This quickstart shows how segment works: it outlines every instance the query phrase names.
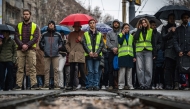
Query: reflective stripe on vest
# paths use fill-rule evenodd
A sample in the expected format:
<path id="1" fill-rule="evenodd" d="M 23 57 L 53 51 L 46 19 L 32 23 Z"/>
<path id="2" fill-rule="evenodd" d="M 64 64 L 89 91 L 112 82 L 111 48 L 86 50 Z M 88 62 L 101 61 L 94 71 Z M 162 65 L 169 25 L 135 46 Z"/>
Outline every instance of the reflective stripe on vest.
<path id="1" fill-rule="evenodd" d="M 129 55 L 133 57 L 134 56 L 133 51 L 133 45 L 132 47 L 133 43 L 133 37 L 130 33 L 128 41 L 128 45 L 125 39 L 122 45 L 119 44 L 118 55 L 118 57 L 125 56 Z M 120 39 L 123 35 L 121 32 L 119 35 Z"/>
<path id="2" fill-rule="evenodd" d="M 30 40 L 32 40 L 34 36 L 33 36 L 37 26 L 36 24 L 32 22 L 31 27 L 31 33 Z M 22 42 L 22 32 L 23 22 L 21 22 L 18 24 L 19 38 Z M 32 44 L 32 47 L 36 47 L 36 42 L 33 46 Z M 18 48 L 18 45 L 17 46 Z"/>
<path id="3" fill-rule="evenodd" d="M 88 49 L 90 49 L 91 52 L 92 50 L 92 46 L 90 36 L 88 32 L 86 32 L 85 31 L 84 36 L 86 40 L 86 42 Z M 97 34 L 96 39 L 95 51 L 97 51 L 100 45 L 101 39 L 101 33 L 98 32 L 98 36 Z M 85 56 L 87 56 L 88 55 L 85 51 Z M 102 52 L 100 54 L 102 57 Z"/>
<path id="4" fill-rule="evenodd" d="M 150 30 L 147 30 L 146 39 L 144 40 L 142 33 L 141 31 L 139 39 L 136 43 L 136 52 L 144 51 L 143 50 L 144 48 L 151 51 L 153 50 L 151 42 L 152 36 L 152 29 L 148 29 Z"/>

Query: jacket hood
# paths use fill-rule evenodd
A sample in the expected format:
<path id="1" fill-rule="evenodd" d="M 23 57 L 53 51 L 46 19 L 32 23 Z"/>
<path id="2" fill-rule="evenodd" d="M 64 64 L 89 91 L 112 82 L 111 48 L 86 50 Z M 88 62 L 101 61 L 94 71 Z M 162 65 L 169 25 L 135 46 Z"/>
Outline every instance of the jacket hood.
<path id="1" fill-rule="evenodd" d="M 112 24 L 113 26 L 114 22 L 118 22 L 120 26 L 120 21 L 118 19 L 114 19 L 116 20 L 113 20 Z"/>

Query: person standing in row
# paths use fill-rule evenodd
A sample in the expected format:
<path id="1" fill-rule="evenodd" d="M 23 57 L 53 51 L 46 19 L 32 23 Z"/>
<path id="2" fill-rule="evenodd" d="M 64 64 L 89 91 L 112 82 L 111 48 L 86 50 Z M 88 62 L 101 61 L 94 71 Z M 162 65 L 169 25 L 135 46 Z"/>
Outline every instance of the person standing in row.
<path id="1" fill-rule="evenodd" d="M 120 24 L 119 19 L 118 21 L 117 19 L 113 21 L 113 30 L 108 32 L 106 38 L 106 45 L 108 49 L 108 55 L 109 53 L 108 57 L 108 61 L 109 71 L 108 70 L 109 74 L 109 88 L 111 91 L 114 87 L 114 73 L 113 62 L 114 56 L 116 56 L 118 52 L 118 36 L 120 32 Z"/>
<path id="2" fill-rule="evenodd" d="M 162 27 L 161 35 L 163 39 L 164 47 L 164 55 L 165 59 L 164 66 L 164 73 L 165 89 L 168 90 L 172 90 L 174 85 L 175 70 L 176 66 L 176 54 L 173 44 L 173 38 L 175 31 L 176 27 L 175 20 L 175 16 L 172 12 L 172 14 L 169 14 L 168 17 L 167 21 L 168 21 L 167 25 Z"/>
<path id="3" fill-rule="evenodd" d="M 153 31 L 150 27 L 149 21 L 145 18 L 142 18 L 138 21 L 137 26 L 138 30 L 134 36 L 134 38 L 136 42 L 136 61 L 137 77 L 140 85 L 140 89 L 144 90 L 150 89 L 151 82 L 152 78 L 153 62 L 153 59 L 155 59 L 156 55 L 155 41 L 154 40 Z"/>
<path id="4" fill-rule="evenodd" d="M 127 82 L 126 86 L 131 90 L 132 89 L 134 89 L 132 83 L 132 68 L 134 64 L 132 63 L 136 61 L 135 54 L 134 40 L 132 35 L 130 34 L 129 33 L 130 27 L 129 29 L 129 24 L 125 23 L 124 23 L 121 29 L 122 31 L 118 36 L 118 41 L 119 45 L 118 50 L 118 58 L 119 74 L 119 81 L 118 83 L 120 91 L 122 89 L 124 89 L 125 83 L 125 81 L 127 81 L 126 84 Z"/>
<path id="5" fill-rule="evenodd" d="M 69 53 L 70 72 L 70 78 L 69 87 L 67 87 L 67 90 L 76 90 L 76 87 L 74 86 L 74 82 L 76 75 L 75 77 L 76 68 L 74 67 L 78 66 L 77 75 L 78 73 L 78 69 L 80 73 L 82 79 L 81 80 L 82 89 L 85 89 L 85 79 L 84 66 L 85 60 L 84 51 L 81 41 L 83 37 L 84 32 L 82 31 L 81 30 L 81 26 L 80 22 L 74 22 L 73 29 L 74 27 L 74 31 L 70 33 L 68 37 L 68 41 L 66 45 L 67 50 Z M 78 78 L 78 75 L 77 76 Z"/>
<path id="6" fill-rule="evenodd" d="M 88 73 L 87 77 L 88 83 L 87 89 L 90 90 L 99 90 L 99 71 L 98 73 L 99 69 L 100 61 L 102 55 L 103 41 L 103 37 L 101 33 L 96 30 L 96 21 L 94 19 L 90 19 L 92 20 L 89 20 L 89 27 L 90 27 L 89 31 L 85 32 L 84 35 L 82 42 L 83 43 L 83 47 L 85 51 L 86 61 Z"/>
<path id="7" fill-rule="evenodd" d="M 31 86 L 32 89 L 38 89 L 36 77 L 36 54 L 35 49 L 37 44 L 36 44 L 38 40 L 40 32 L 38 27 L 35 23 L 30 21 L 31 13 L 31 11 L 27 9 L 24 9 L 23 12 L 23 20 L 25 21 L 18 23 L 18 24 L 15 29 L 15 41 L 17 45 L 17 57 L 18 57 L 17 61 L 18 65 L 17 78 L 16 85 L 14 89 L 21 89 L 23 80 L 24 72 L 24 68 L 26 64 L 26 59 L 29 68 L 28 73 L 30 74 Z"/>
<path id="8" fill-rule="evenodd" d="M 176 51 L 177 57 L 177 68 L 174 81 L 178 83 L 179 83 L 179 74 L 177 73 L 183 73 L 185 72 L 180 72 L 179 68 L 180 64 L 186 65 L 189 70 L 188 66 L 189 68 L 190 66 L 190 25 L 188 25 L 189 14 L 185 13 L 183 13 L 181 17 L 182 22 L 181 26 L 177 27 L 174 35 L 174 47 Z M 189 89 L 190 87 L 190 72 L 187 73 L 189 73 L 188 75 L 188 79 Z M 175 90 L 179 90 L 179 86 L 175 86 Z M 184 61 L 181 61 L 182 60 Z"/>
<path id="9" fill-rule="evenodd" d="M 151 88 L 154 89 L 163 89 L 164 80 L 163 65 L 164 62 L 163 51 L 162 49 L 163 47 L 161 34 L 157 31 L 156 26 L 156 22 L 152 20 L 148 21 L 150 22 L 150 27 L 153 31 L 155 41 L 156 45 L 156 50 L 157 48 L 156 55 L 157 53 L 157 58 L 153 60 L 153 70 L 152 79 Z"/>
<path id="10" fill-rule="evenodd" d="M 3 40 L 1 41 L 0 42 L 0 91 L 5 90 L 12 90 L 13 88 L 13 68 L 15 64 L 16 60 L 16 44 L 13 39 L 12 40 L 10 36 L 9 38 L 10 32 L 11 31 L 1 31 L 3 35 L 0 36 L 0 40 Z M 7 74 L 6 74 L 6 70 L 7 70 Z M 7 85 L 6 83 L 5 81 L 7 81 Z M 5 77 L 5 73 L 6 75 Z"/>
<path id="11" fill-rule="evenodd" d="M 63 42 L 62 37 L 60 33 L 56 32 L 55 22 L 51 20 L 51 21 L 48 22 L 48 25 L 47 32 L 45 32 L 43 33 L 39 44 L 40 48 L 44 53 L 45 57 L 44 56 L 45 70 L 45 82 L 44 86 L 45 88 L 54 89 L 55 86 L 56 88 L 60 87 L 57 85 L 59 84 L 58 77 L 59 58 L 59 48 L 61 48 L 63 44 Z M 54 87 L 51 87 L 49 84 L 50 76 L 50 66 L 51 62 L 52 62 L 54 74 Z"/>

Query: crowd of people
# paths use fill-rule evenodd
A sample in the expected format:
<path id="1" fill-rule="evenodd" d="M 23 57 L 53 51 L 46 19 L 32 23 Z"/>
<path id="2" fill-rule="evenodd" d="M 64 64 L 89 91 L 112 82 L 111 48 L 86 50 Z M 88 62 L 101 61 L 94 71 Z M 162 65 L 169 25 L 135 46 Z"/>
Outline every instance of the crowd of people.
<path id="1" fill-rule="evenodd" d="M 189 15 L 185 13 L 181 16 L 182 24 L 177 27 L 175 23 L 175 14 L 169 14 L 167 21 L 168 21 L 167 25 L 163 26 L 160 34 L 156 28 L 156 22 L 142 17 L 138 22 L 136 27 L 137 31 L 130 32 L 130 26 L 127 22 L 120 26 L 120 20 L 114 20 L 112 25 L 114 29 L 105 34 L 104 34 L 96 30 L 96 19 L 91 19 L 88 21 L 89 29 L 88 31 L 82 31 L 80 22 L 74 22 L 73 29 L 75 30 L 68 35 L 68 36 L 61 32 L 62 33 L 57 32 L 54 20 L 48 21 L 48 27 L 46 32 L 40 34 L 40 29 L 37 24 L 36 24 L 30 20 L 31 15 L 31 11 L 26 8 L 23 12 L 23 21 L 16 26 L 15 31 L 14 40 L 9 37 L 11 31 L 1 31 L 2 35 L 0 35 L 0 90 L 10 90 L 23 89 L 23 79 L 27 74 L 27 89 L 38 89 L 47 88 L 52 89 L 57 88 L 69 90 L 75 90 L 79 89 L 92 91 L 91 90 L 109 89 L 107 90 L 120 89 L 118 90 L 126 89 L 131 90 L 136 89 L 147 90 L 154 89 L 179 90 L 185 84 L 184 88 L 188 89 L 190 85 L 190 74 L 181 74 L 181 66 L 182 60 L 187 60 L 182 62 L 187 66 L 190 64 L 190 25 L 188 25 Z"/>

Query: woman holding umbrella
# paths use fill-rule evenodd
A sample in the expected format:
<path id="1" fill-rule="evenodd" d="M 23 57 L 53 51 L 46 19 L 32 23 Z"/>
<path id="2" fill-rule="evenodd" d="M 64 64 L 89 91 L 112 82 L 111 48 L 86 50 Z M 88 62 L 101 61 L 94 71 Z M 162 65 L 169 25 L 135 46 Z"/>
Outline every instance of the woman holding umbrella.
<path id="1" fill-rule="evenodd" d="M 137 77 L 139 82 L 140 88 L 140 89 L 144 90 L 150 89 L 151 82 L 152 78 L 153 60 L 156 56 L 155 44 L 153 35 L 153 31 L 150 27 L 149 21 L 145 18 L 142 18 L 138 21 L 137 26 L 138 30 L 134 36 L 134 38 L 136 42 L 136 59 L 137 59 L 136 63 Z"/>

